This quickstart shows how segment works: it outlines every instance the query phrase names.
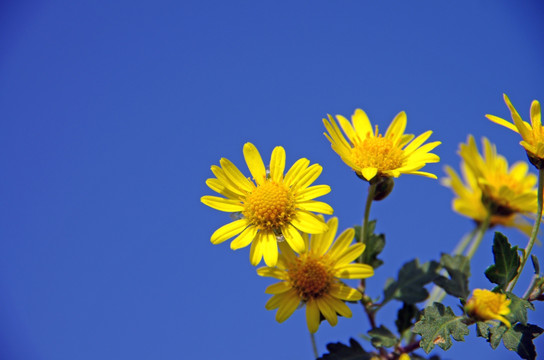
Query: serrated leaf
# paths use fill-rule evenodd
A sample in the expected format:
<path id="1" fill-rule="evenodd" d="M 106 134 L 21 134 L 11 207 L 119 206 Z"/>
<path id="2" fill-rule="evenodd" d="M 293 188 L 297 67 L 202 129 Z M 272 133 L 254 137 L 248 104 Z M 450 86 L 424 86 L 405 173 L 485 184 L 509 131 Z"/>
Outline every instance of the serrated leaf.
<path id="1" fill-rule="evenodd" d="M 437 271 L 439 265 L 436 261 L 431 261 L 419 266 L 418 258 L 411 261 L 403 265 L 398 274 L 398 280 L 388 282 L 384 290 L 384 302 L 387 302 L 394 298 L 410 304 L 414 304 L 425 300 L 428 296 L 428 291 L 423 287 L 427 284 L 433 281 L 438 276 Z"/>
<path id="2" fill-rule="evenodd" d="M 520 265 L 520 258 L 517 246 L 512 247 L 505 236 L 499 232 L 495 232 L 492 249 L 495 263 L 494 265 L 489 266 L 485 272 L 485 276 L 493 283 L 497 284 L 500 288 L 504 289 L 506 286 L 517 274 L 518 269 Z"/>
<path id="3" fill-rule="evenodd" d="M 395 323 L 397 327 L 398 333 L 402 335 L 402 334 L 412 326 L 412 320 L 416 317 L 418 313 L 418 309 L 415 305 L 411 304 L 403 303 L 403 308 L 399 309 Z"/>
<path id="4" fill-rule="evenodd" d="M 490 327 L 489 330 L 489 338 L 488 340 L 490 344 L 493 349 L 496 349 L 500 343 L 501 338 L 508 329 L 502 322 L 499 326 Z"/>
<path id="5" fill-rule="evenodd" d="M 443 276 L 440 276 L 434 279 L 434 283 L 444 289 L 449 294 L 458 298 L 466 298 L 470 292 L 468 285 L 468 280 L 470 276 L 470 261 L 467 257 L 460 255 L 451 256 L 447 254 L 442 254 L 440 263 L 447 271 L 450 277 L 449 279 Z"/>
<path id="6" fill-rule="evenodd" d="M 491 327 L 486 323 L 482 321 L 478 321 L 477 323 L 476 321 L 477 335 L 478 337 L 482 337 L 489 341 L 490 333 L 490 329 Z"/>
<path id="7" fill-rule="evenodd" d="M 432 305 L 425 308 L 421 320 L 414 325 L 413 331 L 421 336 L 420 346 L 427 354 L 437 345 L 444 350 L 449 349 L 452 345 L 451 336 L 457 341 L 464 341 L 464 336 L 469 334 L 469 330 L 466 324 L 461 320 L 464 318 L 455 316 L 455 315 L 450 307 L 446 307 L 440 303 L 433 303 Z"/>
<path id="8" fill-rule="evenodd" d="M 515 295 L 515 294 L 508 292 L 507 296 L 511 301 L 509 306 L 510 310 L 510 314 L 506 315 L 506 318 L 513 324 L 519 322 L 523 325 L 527 325 L 528 316 L 527 315 L 527 309 L 534 310 L 534 306 L 528 301 L 520 298 Z"/>
<path id="9" fill-rule="evenodd" d="M 391 347 L 397 344 L 399 341 L 393 333 L 388 329 L 382 325 L 379 327 L 373 329 L 367 332 L 370 336 L 372 345 L 377 348 L 384 347 Z"/>
<path id="10" fill-rule="evenodd" d="M 376 224 L 376 220 L 368 222 L 367 233 L 367 237 L 366 246 L 365 250 L 362 255 L 362 263 L 367 264 L 371 266 L 375 269 L 382 265 L 383 261 L 377 257 L 383 250 L 385 246 L 385 234 L 374 234 Z M 355 232 L 355 238 L 360 240 L 361 236 L 361 226 L 354 226 Z"/>
<path id="11" fill-rule="evenodd" d="M 349 342 L 349 346 L 341 343 L 330 343 L 326 345 L 327 349 L 329 353 L 324 355 L 316 360 L 369 360 L 372 358 L 372 354 L 365 351 L 359 343 L 352 338 L 350 338 Z"/>
<path id="12" fill-rule="evenodd" d="M 507 349 L 514 351 L 523 359 L 530 360 L 535 360 L 537 355 L 533 340 L 541 334 L 544 330 L 538 326 L 529 324 L 526 326 L 518 323 L 513 327 L 507 330 L 502 337 L 503 343 Z"/>

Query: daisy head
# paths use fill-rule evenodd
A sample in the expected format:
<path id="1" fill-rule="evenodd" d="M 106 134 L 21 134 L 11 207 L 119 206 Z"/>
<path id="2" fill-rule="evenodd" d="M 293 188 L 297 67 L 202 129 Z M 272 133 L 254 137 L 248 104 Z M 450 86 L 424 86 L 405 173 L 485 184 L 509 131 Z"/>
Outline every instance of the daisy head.
<path id="1" fill-rule="evenodd" d="M 355 232 L 353 228 L 346 229 L 334 242 L 338 226 L 338 218 L 331 218 L 328 222 L 328 229 L 325 233 L 311 236 L 303 234 L 306 250 L 302 252 L 296 252 L 284 243 L 280 243 L 281 253 L 276 267 L 262 267 L 257 270 L 258 274 L 262 276 L 273 277 L 282 281 L 268 287 L 265 292 L 273 295 L 266 304 L 266 310 L 277 309 L 276 320 L 282 322 L 289 318 L 301 303 L 305 305 L 307 325 L 311 333 L 315 333 L 319 327 L 321 316 L 333 326 L 337 324 L 337 314 L 346 317 L 351 317 L 352 313 L 344 301 L 359 301 L 363 295 L 357 290 L 345 284 L 341 279 L 357 279 L 368 278 L 374 274 L 373 268 L 366 264 L 357 264 L 351 263 L 361 256 L 365 248 L 364 244 L 360 243 L 352 244 Z"/>
<path id="2" fill-rule="evenodd" d="M 332 148 L 341 158 L 349 166 L 361 177 L 369 182 L 376 177 L 398 177 L 402 174 L 409 174 L 420 175 L 437 179 L 436 175 L 426 172 L 418 171 L 428 163 L 434 163 L 440 160 L 437 155 L 429 152 L 441 143 L 439 141 L 423 144 L 431 135 L 433 131 L 428 131 L 415 138 L 413 134 L 405 134 L 407 119 L 405 112 L 401 112 L 395 117 L 384 135 L 379 132 L 377 124 L 374 129 L 366 113 L 360 109 L 356 109 L 352 117 L 351 123 L 343 116 L 337 114 L 336 118 L 340 125 L 340 128 L 331 114 L 323 122 L 328 133 L 323 133 L 331 143 Z"/>
<path id="3" fill-rule="evenodd" d="M 223 196 L 204 196 L 200 199 L 204 204 L 221 211 L 233 213 L 236 220 L 221 227 L 212 234 L 211 241 L 214 245 L 235 237 L 231 244 L 233 250 L 245 247 L 251 244 L 250 261 L 252 265 L 257 265 L 263 257 L 267 266 L 274 266 L 278 258 L 278 240 L 285 241 L 296 251 L 301 252 L 305 251 L 305 243 L 299 231 L 314 234 L 322 233 L 328 229 L 324 221 L 312 212 L 332 215 L 333 209 L 327 204 L 313 199 L 331 192 L 328 185 L 312 185 L 322 171 L 322 167 L 317 164 L 310 165 L 309 159 L 301 158 L 284 174 L 286 158 L 284 147 L 279 146 L 274 149 L 267 170 L 256 147 L 250 143 L 245 143 L 243 153 L 252 178 L 247 177 L 228 159 L 222 158 L 219 166 L 213 165 L 211 169 L 216 178 L 207 179 L 206 184 L 213 190 Z"/>
<path id="4" fill-rule="evenodd" d="M 493 115 L 487 114 L 486 117 L 490 120 L 511 130 L 520 134 L 523 139 L 520 143 L 526 151 L 529 159 L 533 165 L 539 169 L 544 168 L 544 127 L 542 126 L 541 115 L 541 109 L 540 104 L 536 99 L 531 103 L 530 112 L 531 123 L 524 122 L 506 94 L 503 95 L 504 100 L 510 112 L 513 123 L 504 119 Z"/>

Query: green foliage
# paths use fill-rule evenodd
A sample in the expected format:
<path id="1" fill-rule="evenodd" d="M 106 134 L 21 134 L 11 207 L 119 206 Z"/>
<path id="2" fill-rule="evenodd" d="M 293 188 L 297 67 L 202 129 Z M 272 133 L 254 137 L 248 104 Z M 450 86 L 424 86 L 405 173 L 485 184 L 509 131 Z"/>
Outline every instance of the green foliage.
<path id="1" fill-rule="evenodd" d="M 372 345 L 377 348 L 384 347 L 391 347 L 395 345 L 400 341 L 389 329 L 382 325 L 380 327 L 367 331 L 370 336 Z"/>
<path id="2" fill-rule="evenodd" d="M 450 277 L 449 279 L 441 275 L 434 279 L 434 283 L 442 288 L 450 295 L 460 298 L 466 299 L 470 292 L 468 285 L 468 280 L 470 276 L 470 261 L 467 257 L 460 255 L 451 256 L 447 254 L 442 254 L 440 262 L 441 266 L 446 269 Z"/>
<path id="3" fill-rule="evenodd" d="M 419 312 L 418 308 L 415 305 L 411 304 L 404 303 L 402 308 L 398 310 L 397 319 L 394 321 L 397 327 L 398 333 L 402 335 L 402 334 L 412 326 L 412 322 L 417 316 Z"/>
<path id="4" fill-rule="evenodd" d="M 541 335 L 544 330 L 538 326 L 529 324 L 526 326 L 518 323 L 513 327 L 507 330 L 502 337 L 504 346 L 508 349 L 514 351 L 523 359 L 532 360 L 536 359 L 536 350 L 532 340 Z"/>
<path id="5" fill-rule="evenodd" d="M 349 346 L 341 343 L 330 343 L 326 345 L 327 349 L 329 353 L 324 355 L 316 360 L 369 360 L 372 358 L 372 354 L 365 351 L 359 343 L 352 338 L 348 341 L 350 342 Z"/>
<path id="6" fill-rule="evenodd" d="M 428 291 L 423 287 L 427 284 L 433 281 L 438 276 L 437 271 L 439 265 L 436 261 L 431 261 L 419 266 L 418 258 L 404 264 L 399 271 L 397 281 L 390 279 L 386 284 L 384 291 L 384 299 L 383 303 L 390 301 L 392 299 L 396 299 L 409 304 L 412 304 L 423 301 L 429 296 Z"/>
<path id="7" fill-rule="evenodd" d="M 514 279 L 517 274 L 520 263 L 520 259 L 517 246 L 512 247 L 505 236 L 499 232 L 495 232 L 493 244 L 494 265 L 489 266 L 485 272 L 486 277 L 493 283 L 497 284 L 502 289 L 504 289 L 510 281 Z"/>
<path id="8" fill-rule="evenodd" d="M 527 309 L 534 310 L 534 306 L 528 301 L 518 297 L 514 294 L 509 292 L 507 296 L 511 301 L 509 307 L 511 312 L 505 317 L 513 324 L 519 322 L 523 325 L 527 325 L 528 316 L 527 315 Z"/>
<path id="9" fill-rule="evenodd" d="M 383 250 L 385 246 L 385 234 L 375 234 L 376 220 L 368 222 L 366 247 L 362 257 L 362 263 L 367 264 L 371 266 L 375 269 L 382 265 L 383 261 L 377 257 Z M 361 240 L 361 226 L 354 226 L 355 232 L 355 238 Z"/>
<path id="10" fill-rule="evenodd" d="M 457 341 L 464 341 L 464 336 L 469 334 L 468 326 L 463 321 L 463 317 L 457 317 L 449 306 L 446 308 L 442 303 L 433 303 L 432 305 L 425 308 L 421 319 L 415 325 L 413 329 L 414 332 L 421 335 L 421 339 L 420 346 L 427 354 L 437 345 L 444 350 L 449 349 L 452 345 L 451 336 Z"/>

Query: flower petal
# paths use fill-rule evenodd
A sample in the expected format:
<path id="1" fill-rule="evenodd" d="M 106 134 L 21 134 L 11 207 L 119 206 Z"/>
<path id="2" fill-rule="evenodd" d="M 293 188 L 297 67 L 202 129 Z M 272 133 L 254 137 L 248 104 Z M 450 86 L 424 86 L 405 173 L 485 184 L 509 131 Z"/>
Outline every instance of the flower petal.
<path id="1" fill-rule="evenodd" d="M 230 246 L 232 250 L 236 250 L 247 246 L 251 243 L 256 236 L 259 229 L 255 226 L 249 226 L 237 237 L 231 242 Z"/>
<path id="2" fill-rule="evenodd" d="M 318 185 L 309 187 L 306 188 L 298 191 L 296 197 L 297 201 L 303 202 L 304 201 L 311 200 L 324 195 L 328 194 L 331 190 L 330 186 L 326 185 Z"/>
<path id="3" fill-rule="evenodd" d="M 286 157 L 284 147 L 278 146 L 274 148 L 271 156 L 270 165 L 270 176 L 274 181 L 279 182 L 282 180 L 284 174 Z"/>
<path id="4" fill-rule="evenodd" d="M 336 313 L 328 302 L 326 297 L 322 297 L 317 299 L 316 300 L 317 304 L 320 311 L 328 322 L 334 327 L 337 323 L 337 317 Z"/>
<path id="5" fill-rule="evenodd" d="M 266 277 L 271 277 L 283 280 L 287 280 L 287 273 L 283 270 L 281 270 L 277 268 L 266 267 L 262 267 L 258 269 L 257 268 L 257 273 L 259 276 Z"/>
<path id="6" fill-rule="evenodd" d="M 368 181 L 372 180 L 376 175 L 379 169 L 371 167 L 369 168 L 363 168 L 361 171 L 362 176 Z"/>
<path id="7" fill-rule="evenodd" d="M 320 320 L 320 312 L 316 301 L 312 299 L 313 300 L 309 300 L 306 304 L 306 319 L 308 328 L 311 333 L 314 333 L 318 331 Z"/>
<path id="8" fill-rule="evenodd" d="M 288 186 L 292 186 L 293 180 L 297 178 L 300 172 L 307 168 L 308 167 L 310 162 L 309 160 L 305 158 L 301 158 L 294 163 L 288 171 L 286 175 L 285 174 L 284 183 Z"/>
<path id="9" fill-rule="evenodd" d="M 313 253 L 320 256 L 324 255 L 330 247 L 333 241 L 337 231 L 338 225 L 338 218 L 332 217 L 327 223 L 329 229 L 318 238 L 313 236 L 312 237 L 311 247 Z M 321 241 L 316 241 L 318 239 Z"/>
<path id="10" fill-rule="evenodd" d="M 283 281 L 271 285 L 266 288 L 265 293 L 268 294 L 278 294 L 283 293 L 291 289 L 292 288 L 288 281 Z"/>
<path id="11" fill-rule="evenodd" d="M 356 133 L 359 135 L 360 139 L 364 139 L 368 134 L 372 134 L 373 130 L 369 119 L 366 113 L 361 109 L 356 109 L 352 117 L 352 122 Z"/>
<path id="12" fill-rule="evenodd" d="M 244 176 L 236 166 L 226 158 L 221 158 L 220 161 L 221 166 L 229 180 L 241 189 L 247 192 L 251 192 L 254 188 L 254 184 L 250 180 Z"/>
<path id="13" fill-rule="evenodd" d="M 345 279 L 359 279 L 366 278 L 370 277 L 374 275 L 374 269 L 370 265 L 364 264 L 344 264 L 346 265 L 337 266 L 334 272 L 334 276 Z"/>
<path id="14" fill-rule="evenodd" d="M 244 210 L 244 206 L 240 202 L 239 200 L 229 199 L 213 196 L 207 196 L 209 195 L 201 197 L 201 202 L 208 206 L 220 211 L 229 212 L 240 212 Z"/>
<path id="15" fill-rule="evenodd" d="M 248 142 L 249 143 L 244 144 L 243 151 L 244 157 L 247 165 L 251 173 L 253 178 L 257 184 L 261 184 L 265 181 L 266 177 L 266 170 L 261 156 L 258 150 L 253 144 Z"/>
<path id="16" fill-rule="evenodd" d="M 294 218 L 292 219 L 291 224 L 295 226 L 299 230 L 306 233 L 313 234 L 322 233 L 327 230 L 327 225 L 317 216 L 309 212 L 302 210 L 298 210 Z"/>
<path id="17" fill-rule="evenodd" d="M 287 294 L 280 305 L 276 314 L 276 321 L 281 323 L 291 316 L 296 309 L 300 303 L 300 299 L 294 290 L 291 291 L 284 294 Z"/>
<path id="18" fill-rule="evenodd" d="M 273 232 L 269 231 L 263 231 L 262 239 L 264 260 L 267 266 L 272 267 L 276 265 L 278 257 L 278 247 L 277 243 L 276 236 Z"/>
<path id="19" fill-rule="evenodd" d="M 361 243 L 358 243 L 351 246 L 343 252 L 343 253 L 337 260 L 335 264 L 340 265 L 352 262 L 356 259 L 359 258 L 364 251 L 365 249 L 365 245 Z"/>
<path id="20" fill-rule="evenodd" d="M 254 266 L 258 265 L 261 260 L 263 256 L 263 231 L 259 231 L 253 241 L 250 250 L 250 263 Z"/>
<path id="21" fill-rule="evenodd" d="M 222 226 L 213 233 L 211 237 L 211 242 L 214 244 L 218 244 L 223 242 L 242 232 L 249 224 L 247 219 L 242 219 L 235 221 Z"/>
<path id="22" fill-rule="evenodd" d="M 334 212 L 331 206 L 326 203 L 318 201 L 311 200 L 309 201 L 301 202 L 297 202 L 297 208 L 311 212 L 313 212 L 325 214 L 330 215 Z"/>
<path id="23" fill-rule="evenodd" d="M 330 289 L 329 294 L 341 300 L 352 301 L 357 301 L 362 298 L 362 294 L 357 290 L 341 283 L 333 283 Z"/>
<path id="24" fill-rule="evenodd" d="M 306 251 L 306 247 L 303 239 L 300 233 L 296 228 L 289 224 L 282 228 L 282 233 L 286 241 L 290 245 L 291 249 L 300 254 Z"/>

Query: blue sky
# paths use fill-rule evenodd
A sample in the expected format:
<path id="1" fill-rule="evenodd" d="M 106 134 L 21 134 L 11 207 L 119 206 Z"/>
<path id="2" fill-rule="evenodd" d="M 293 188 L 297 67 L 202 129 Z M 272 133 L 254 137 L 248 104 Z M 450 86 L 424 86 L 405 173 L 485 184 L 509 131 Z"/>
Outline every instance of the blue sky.
<path id="1" fill-rule="evenodd" d="M 215 246 L 208 241 L 212 231 L 230 220 L 227 215 L 201 205 L 200 196 L 213 193 L 204 183 L 221 157 L 227 157 L 247 173 L 242 156 L 242 144 L 251 140 L 266 160 L 276 145 L 286 148 L 288 167 L 302 156 L 325 167 L 317 183 L 329 184 L 333 191 L 323 199 L 333 206 L 342 230 L 361 222 L 366 187 L 330 149 L 321 120 L 327 113 L 349 115 L 360 106 L 383 130 L 400 110 L 407 111 L 409 134 L 433 130 L 432 140 L 443 141 L 435 151 L 443 160 L 425 169 L 443 176 L 443 165 L 458 167 L 457 147 L 470 134 L 489 137 L 510 161 L 525 160 L 518 135 L 485 119 L 485 113 L 508 117 L 501 93 L 506 92 L 526 119 L 532 99 L 544 100 L 543 6 L 536 1 L 290 1 L 157 1 L 77 2 L 53 1 L 20 1 L 0 8 L 0 353 L 4 359 L 231 359 L 311 359 L 312 353 L 302 310 L 280 325 L 264 307 L 269 279 L 259 278 L 248 261 L 248 248 L 232 252 L 227 243 Z M 402 263 L 417 258 L 425 262 L 451 250 L 459 238 L 471 228 L 471 221 L 451 212 L 452 193 L 435 180 L 414 176 L 401 176 L 391 197 L 373 207 L 371 217 L 378 219 L 378 231 L 386 233 L 385 263 L 368 282 L 370 295 L 379 296 L 386 278 L 395 276 Z M 370 328 L 360 308 L 353 307 L 353 319 L 341 319 L 335 328 L 323 323 L 316 336 L 320 353 L 331 340 L 345 342 Z M 489 356 L 507 360 L 516 356 L 500 346 L 494 353 L 472 330 L 471 336 L 448 352 L 436 351 L 447 359 Z M 471 287 L 490 287 L 482 272 L 492 262 L 490 232 L 473 261 Z M 393 328 L 393 317 L 400 304 L 392 304 L 379 314 L 378 321 Z M 523 246 L 526 241 L 517 231 L 506 231 L 512 243 Z M 542 304 L 529 318 L 542 326 Z M 544 352 L 544 339 L 535 342 Z M 534 251 L 542 259 L 542 246 Z"/>

